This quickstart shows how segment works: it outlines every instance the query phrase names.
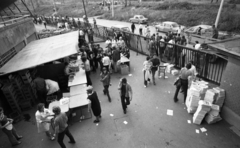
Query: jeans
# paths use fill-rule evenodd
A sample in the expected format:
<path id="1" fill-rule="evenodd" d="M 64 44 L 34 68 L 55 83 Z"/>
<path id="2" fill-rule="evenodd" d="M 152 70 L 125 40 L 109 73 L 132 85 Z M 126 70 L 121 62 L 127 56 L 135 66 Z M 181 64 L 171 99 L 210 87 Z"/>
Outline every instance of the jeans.
<path id="1" fill-rule="evenodd" d="M 75 143 L 75 141 L 72 135 L 68 129 L 68 127 L 66 127 L 66 128 L 63 132 L 59 133 L 58 134 L 58 140 L 57 140 L 61 147 L 62 148 L 66 148 L 66 147 L 63 141 L 64 140 L 64 136 L 67 135 L 69 138 L 71 142 Z"/>
<path id="2" fill-rule="evenodd" d="M 188 84 L 188 80 L 180 79 L 181 83 L 181 85 L 177 86 L 176 85 L 176 89 L 174 97 L 174 101 L 177 101 L 179 99 L 177 98 L 180 88 L 182 88 L 184 96 L 184 103 L 185 103 L 187 95 Z"/>
<path id="3" fill-rule="evenodd" d="M 13 128 L 12 130 L 8 130 L 5 128 L 2 129 L 2 130 L 7 136 L 12 145 L 14 145 L 18 143 L 18 140 L 16 140 L 20 137 L 19 136 L 16 131 L 14 127 Z"/>
<path id="4" fill-rule="evenodd" d="M 126 111 L 127 105 L 130 105 L 130 102 L 129 97 L 121 96 L 121 101 L 123 110 Z"/>
<path id="5" fill-rule="evenodd" d="M 86 75 L 87 82 L 87 86 L 92 85 L 92 82 L 90 78 L 90 71 L 85 71 Z"/>

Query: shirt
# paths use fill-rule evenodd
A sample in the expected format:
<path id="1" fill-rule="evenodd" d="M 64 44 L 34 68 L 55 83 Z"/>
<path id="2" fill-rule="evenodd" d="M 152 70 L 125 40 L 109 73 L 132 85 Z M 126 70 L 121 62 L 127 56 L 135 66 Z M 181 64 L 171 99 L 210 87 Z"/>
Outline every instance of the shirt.
<path id="1" fill-rule="evenodd" d="M 122 94 L 122 92 L 121 87 L 122 89 L 122 83 L 120 82 L 118 86 L 119 91 L 120 90 L 119 94 L 120 92 L 120 96 L 130 97 L 128 96 L 130 96 L 129 93 L 130 91 L 132 94 L 132 89 L 130 85 L 127 83 L 126 86 L 125 90 L 125 94 Z"/>
<path id="2" fill-rule="evenodd" d="M 103 65 L 106 66 L 110 65 L 110 58 L 108 56 L 104 56 L 102 60 Z"/>
<path id="3" fill-rule="evenodd" d="M 180 78 L 186 80 L 188 80 L 188 77 L 192 75 L 192 72 L 185 67 L 181 69 L 180 74 Z"/>
<path id="4" fill-rule="evenodd" d="M 196 44 L 195 47 L 196 50 L 199 50 L 201 46 L 201 44 Z"/>
<path id="5" fill-rule="evenodd" d="M 55 127 L 59 127 L 59 133 L 63 132 L 66 128 L 68 125 L 67 123 L 68 119 L 68 118 L 65 113 L 61 113 L 55 117 L 54 122 Z"/>
<path id="6" fill-rule="evenodd" d="M 171 43 L 168 45 L 169 48 L 173 48 L 173 45 L 169 45 L 171 44 L 175 44 L 176 43 L 172 40 L 171 40 L 167 43 Z"/>
<path id="7" fill-rule="evenodd" d="M 198 74 L 195 66 L 193 64 L 189 70 L 193 73 L 192 74 L 196 76 Z"/>
<path id="8" fill-rule="evenodd" d="M 151 66 L 152 66 L 152 62 L 148 61 L 144 61 L 143 66 L 144 66 L 143 70 L 150 70 Z"/>
<path id="9" fill-rule="evenodd" d="M 45 79 L 47 89 L 48 91 L 47 95 L 53 94 L 54 93 L 58 91 L 59 90 L 59 86 L 58 83 L 49 79 L 47 79 L 46 81 Z"/>

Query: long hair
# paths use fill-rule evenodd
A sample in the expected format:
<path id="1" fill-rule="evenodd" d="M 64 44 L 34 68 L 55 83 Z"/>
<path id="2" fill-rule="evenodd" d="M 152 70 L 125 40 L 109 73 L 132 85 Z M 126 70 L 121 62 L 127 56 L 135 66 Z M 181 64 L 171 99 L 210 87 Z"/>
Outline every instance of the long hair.
<path id="1" fill-rule="evenodd" d="M 43 103 L 39 103 L 37 106 L 37 109 L 40 113 L 41 109 L 45 106 L 44 105 Z"/>

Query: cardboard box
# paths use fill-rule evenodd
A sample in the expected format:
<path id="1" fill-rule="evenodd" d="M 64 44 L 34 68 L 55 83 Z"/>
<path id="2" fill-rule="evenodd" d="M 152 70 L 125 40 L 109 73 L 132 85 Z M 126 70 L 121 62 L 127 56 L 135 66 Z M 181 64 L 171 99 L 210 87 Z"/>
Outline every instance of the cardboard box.
<path id="1" fill-rule="evenodd" d="M 120 68 L 122 76 L 123 75 L 128 75 L 129 73 L 129 66 L 125 65 L 121 65 Z"/>

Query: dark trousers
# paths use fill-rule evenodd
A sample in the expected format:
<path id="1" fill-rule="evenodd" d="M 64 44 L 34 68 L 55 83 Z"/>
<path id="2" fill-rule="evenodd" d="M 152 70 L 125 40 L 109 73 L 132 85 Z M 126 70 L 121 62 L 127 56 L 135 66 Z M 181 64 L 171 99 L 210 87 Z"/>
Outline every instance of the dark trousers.
<path id="1" fill-rule="evenodd" d="M 109 65 L 107 65 L 102 67 L 105 67 L 108 72 L 109 72 Z"/>
<path id="2" fill-rule="evenodd" d="M 121 101 L 123 110 L 126 111 L 127 105 L 130 105 L 130 102 L 129 97 L 121 96 Z"/>
<path id="3" fill-rule="evenodd" d="M 154 84 L 155 82 L 155 74 L 157 70 L 158 69 L 154 67 L 154 68 L 151 69 L 152 75 L 152 80 Z"/>
<path id="4" fill-rule="evenodd" d="M 180 89 L 181 87 L 184 95 L 184 103 L 186 101 L 188 86 L 188 80 L 180 79 L 180 85 L 178 85 L 177 84 L 175 93 L 174 97 L 174 101 L 177 101 L 179 99 L 177 97 Z"/>
<path id="5" fill-rule="evenodd" d="M 90 60 L 90 67 L 91 67 L 93 72 L 95 72 L 96 71 L 94 59 L 90 59 L 89 62 Z"/>
<path id="6" fill-rule="evenodd" d="M 87 85 L 87 86 L 92 85 L 92 82 L 90 78 L 90 71 L 85 71 L 86 73 Z"/>
<path id="7" fill-rule="evenodd" d="M 7 136 L 12 145 L 16 145 L 18 142 L 18 140 L 17 140 L 19 136 L 18 135 L 14 127 L 13 128 L 12 130 L 8 130 L 5 128 L 2 129 L 2 130 Z"/>
<path id="8" fill-rule="evenodd" d="M 139 29 L 139 34 L 142 35 L 142 29 Z"/>
<path id="9" fill-rule="evenodd" d="M 66 147 L 63 141 L 64 139 L 64 137 L 66 134 L 69 138 L 71 142 L 75 142 L 75 141 L 72 135 L 68 129 L 68 126 L 63 132 L 59 133 L 58 134 L 58 139 L 57 140 L 61 147 L 62 148 L 66 148 Z"/>
<path id="10" fill-rule="evenodd" d="M 110 98 L 109 92 L 108 88 L 109 90 L 109 85 L 104 85 L 104 91 L 103 89 L 104 95 L 105 93 L 108 97 L 109 100 Z"/>
<path id="11" fill-rule="evenodd" d="M 39 102 L 46 104 L 45 105 L 46 108 L 48 105 L 47 100 L 46 102 L 47 94 L 47 90 L 46 92 L 42 91 L 37 91 L 37 94 Z"/>

